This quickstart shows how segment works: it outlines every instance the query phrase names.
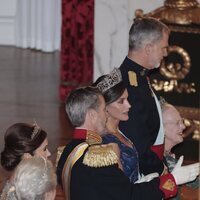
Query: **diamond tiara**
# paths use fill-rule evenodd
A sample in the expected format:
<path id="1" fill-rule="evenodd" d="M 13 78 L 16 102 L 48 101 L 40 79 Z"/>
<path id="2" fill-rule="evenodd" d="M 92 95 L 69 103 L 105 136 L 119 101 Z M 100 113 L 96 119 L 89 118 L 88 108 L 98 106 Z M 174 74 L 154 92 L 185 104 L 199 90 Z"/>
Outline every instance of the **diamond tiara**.
<path id="1" fill-rule="evenodd" d="M 96 87 L 103 93 L 105 92 L 116 85 L 122 81 L 122 76 L 120 70 L 116 68 L 114 68 L 112 72 L 111 70 L 111 73 L 107 75 L 106 76 L 102 81 L 98 83 Z"/>
<path id="2" fill-rule="evenodd" d="M 31 139 L 32 139 L 39 133 L 41 129 L 37 124 L 35 121 L 33 125 L 33 130 L 31 135 Z"/>

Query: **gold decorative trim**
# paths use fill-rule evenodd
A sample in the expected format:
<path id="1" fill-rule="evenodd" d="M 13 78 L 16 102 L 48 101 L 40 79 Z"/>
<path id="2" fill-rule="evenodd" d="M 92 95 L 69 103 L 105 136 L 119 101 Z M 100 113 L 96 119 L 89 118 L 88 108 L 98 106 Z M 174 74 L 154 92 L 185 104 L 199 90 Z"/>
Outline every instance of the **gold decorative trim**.
<path id="1" fill-rule="evenodd" d="M 66 146 L 59 146 L 57 149 L 56 159 L 55 166 L 57 167 L 59 160 L 62 154 L 65 147 Z"/>
<path id="2" fill-rule="evenodd" d="M 191 83 L 179 82 L 177 81 L 184 79 L 190 71 L 191 65 L 191 60 L 189 55 L 187 51 L 181 47 L 177 46 L 173 45 L 175 46 L 169 46 L 168 51 L 168 55 L 176 53 L 177 54 L 181 57 L 183 62 L 179 63 L 175 61 L 168 63 L 167 64 L 164 60 L 161 65 L 160 70 L 161 75 L 170 80 L 168 81 L 153 79 L 152 82 L 152 87 L 157 91 L 171 92 L 173 91 L 179 93 L 185 93 L 189 94 L 192 93 L 196 93 L 195 83 Z"/>
<path id="3" fill-rule="evenodd" d="M 95 132 L 88 130 L 87 129 L 86 142 L 90 145 L 97 144 L 101 144 L 102 143 L 102 139 L 100 135 L 99 135 Z"/>
<path id="4" fill-rule="evenodd" d="M 162 187 L 166 190 L 173 191 L 175 186 L 175 184 L 172 180 L 168 179 L 163 185 Z"/>
<path id="5" fill-rule="evenodd" d="M 164 22 L 164 23 L 173 24 L 185 25 L 200 24 L 200 7 L 199 3 L 195 0 L 166 0 L 163 6 L 153 11 L 146 14 L 143 14 L 143 10 L 140 9 L 136 10 L 135 15 L 137 17 L 153 17 L 158 19 Z"/>
<path id="6" fill-rule="evenodd" d="M 200 34 L 200 29 L 196 28 L 188 27 L 180 26 L 168 25 L 169 29 L 173 32 L 189 33 L 198 34 Z"/>
<path id="7" fill-rule="evenodd" d="M 176 106 L 176 107 L 181 114 L 181 116 L 184 116 L 182 117 L 195 120 L 199 120 L 200 112 L 199 108 L 190 107 Z"/>
<path id="8" fill-rule="evenodd" d="M 109 145 L 98 145 L 90 146 L 88 149 L 88 150 L 85 155 L 83 160 L 83 164 L 84 164 L 90 167 L 94 167 L 96 168 L 100 167 L 104 167 L 116 164 L 118 164 L 118 157 L 114 151 L 111 145 L 107 144 Z"/>
<path id="9" fill-rule="evenodd" d="M 198 141 L 200 141 L 200 120 L 199 118 L 200 114 L 200 110 L 199 108 L 187 107 L 176 106 L 177 110 L 181 113 L 180 114 L 184 119 L 184 123 L 186 127 L 185 131 L 184 129 L 183 137 L 185 138 L 189 136 L 190 135 L 192 135 L 192 139 Z"/>
<path id="10" fill-rule="evenodd" d="M 184 0 L 166 0 L 164 3 L 165 6 L 169 8 L 176 8 L 180 9 L 193 8 L 198 6 L 198 2 L 194 0 L 186 0 L 188 1 Z"/>
<path id="11" fill-rule="evenodd" d="M 154 89 L 154 90 L 158 91 L 169 92 L 176 92 L 181 94 L 182 93 L 190 94 L 192 93 L 196 93 L 195 84 L 196 83 L 178 83 L 178 81 L 176 80 L 165 81 L 161 80 L 153 79 L 151 84 Z"/>
<path id="12" fill-rule="evenodd" d="M 184 118 L 184 123 L 186 127 L 185 131 L 184 129 L 183 137 L 185 138 L 192 134 L 192 139 L 195 140 L 200 141 L 200 121 L 198 120 L 193 120 Z"/>
<path id="13" fill-rule="evenodd" d="M 168 51 L 168 56 L 173 53 L 179 54 L 183 61 L 183 68 L 180 63 L 172 63 L 166 64 L 164 60 L 162 63 L 160 69 L 160 73 L 165 77 L 169 79 L 173 79 L 178 80 L 184 79 L 187 74 L 189 73 L 191 65 L 191 60 L 189 55 L 186 50 L 185 50 L 181 47 L 177 46 L 173 45 L 175 46 L 169 46 Z"/>
<path id="14" fill-rule="evenodd" d="M 168 63 L 167 64 L 164 60 L 161 65 L 160 70 L 161 75 L 170 80 L 168 81 L 153 79 L 152 82 L 152 87 L 157 91 L 171 92 L 173 91 L 179 93 L 185 93 L 189 94 L 192 93 L 196 93 L 195 83 L 191 83 L 179 82 L 177 81 L 184 79 L 190 71 L 191 65 L 191 60 L 189 55 L 187 51 L 181 47 L 177 46 L 173 45 L 175 46 L 169 46 L 168 51 L 168 55 L 176 53 L 177 54 L 182 58 L 183 64 L 179 63 L 175 61 Z"/>
<path id="15" fill-rule="evenodd" d="M 70 188 L 71 172 L 74 165 L 80 158 L 84 153 L 88 146 L 88 145 L 85 141 L 74 148 L 67 158 L 65 162 L 64 166 L 62 170 L 62 180 L 63 190 L 65 194 L 65 200 L 70 200 Z"/>

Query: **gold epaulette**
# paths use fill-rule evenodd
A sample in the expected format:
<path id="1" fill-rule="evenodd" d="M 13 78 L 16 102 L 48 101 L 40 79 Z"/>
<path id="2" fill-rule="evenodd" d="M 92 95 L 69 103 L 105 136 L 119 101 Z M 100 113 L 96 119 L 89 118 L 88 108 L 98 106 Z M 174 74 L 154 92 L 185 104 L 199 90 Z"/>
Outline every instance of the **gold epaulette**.
<path id="1" fill-rule="evenodd" d="M 138 86 L 137 77 L 136 73 L 132 71 L 128 71 L 129 82 L 131 86 L 137 87 Z"/>
<path id="2" fill-rule="evenodd" d="M 118 157 L 114 151 L 112 146 L 108 144 L 106 145 L 94 145 L 89 147 L 88 150 L 85 155 L 83 160 L 83 164 L 84 164 L 90 167 L 96 167 L 94 168 L 103 167 L 109 166 L 114 164 L 118 164 Z"/>
<path id="3" fill-rule="evenodd" d="M 58 162 L 65 147 L 66 146 L 59 146 L 57 149 L 56 161 L 55 165 L 57 168 Z"/>

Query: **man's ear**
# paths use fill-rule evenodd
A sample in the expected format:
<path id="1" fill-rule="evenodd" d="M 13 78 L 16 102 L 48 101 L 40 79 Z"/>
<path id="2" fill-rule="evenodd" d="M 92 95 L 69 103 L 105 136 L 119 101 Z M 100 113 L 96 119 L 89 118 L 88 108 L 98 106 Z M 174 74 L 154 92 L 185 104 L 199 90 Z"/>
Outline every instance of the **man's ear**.
<path id="1" fill-rule="evenodd" d="M 97 116 L 97 112 L 93 109 L 89 109 L 87 113 L 88 117 L 91 122 L 96 120 Z"/>
<path id="2" fill-rule="evenodd" d="M 33 156 L 29 153 L 24 153 L 23 158 L 26 159 L 31 158 Z"/>
<path id="3" fill-rule="evenodd" d="M 148 43 L 144 45 L 146 46 L 144 47 L 145 51 L 146 54 L 149 55 L 151 51 L 152 47 L 152 45 Z"/>

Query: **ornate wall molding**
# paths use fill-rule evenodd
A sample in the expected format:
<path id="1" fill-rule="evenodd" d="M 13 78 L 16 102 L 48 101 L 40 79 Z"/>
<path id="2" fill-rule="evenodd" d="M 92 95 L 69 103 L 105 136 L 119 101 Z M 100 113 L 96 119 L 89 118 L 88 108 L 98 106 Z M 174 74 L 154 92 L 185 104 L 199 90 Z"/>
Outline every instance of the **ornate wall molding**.
<path id="1" fill-rule="evenodd" d="M 184 125 L 185 123 L 186 128 L 184 132 L 184 138 L 185 138 L 192 134 L 192 138 L 195 140 L 200 141 L 200 110 L 199 108 L 185 107 L 180 106 L 176 106 L 177 109 L 180 113 L 182 117 L 183 115 L 184 121 Z"/>
<path id="2" fill-rule="evenodd" d="M 200 25 L 200 7 L 199 3 L 195 0 L 167 0 L 164 2 L 164 6 L 157 9 L 144 15 L 142 10 L 137 10 L 136 13 L 136 17 L 147 16 L 155 17 L 156 18 L 161 20 L 165 23 L 183 25 L 190 25 L 195 24 Z"/>
<path id="3" fill-rule="evenodd" d="M 154 77 L 151 81 L 152 85 L 159 95 L 163 96 L 176 106 L 184 120 L 186 126 L 186 130 L 184 132 L 184 136 L 186 139 L 189 135 L 194 140 L 200 141 L 200 119 L 199 98 L 198 94 L 199 90 L 199 79 L 197 78 L 198 68 L 198 57 L 196 49 L 199 45 L 200 23 L 200 3 L 196 0 L 165 0 L 163 6 L 152 11 L 146 14 L 143 14 L 143 10 L 139 9 L 135 12 L 136 17 L 153 17 L 158 19 L 167 24 L 172 33 L 171 32 L 171 37 L 169 51 L 169 55 L 162 64 L 160 68 L 160 74 Z"/>

